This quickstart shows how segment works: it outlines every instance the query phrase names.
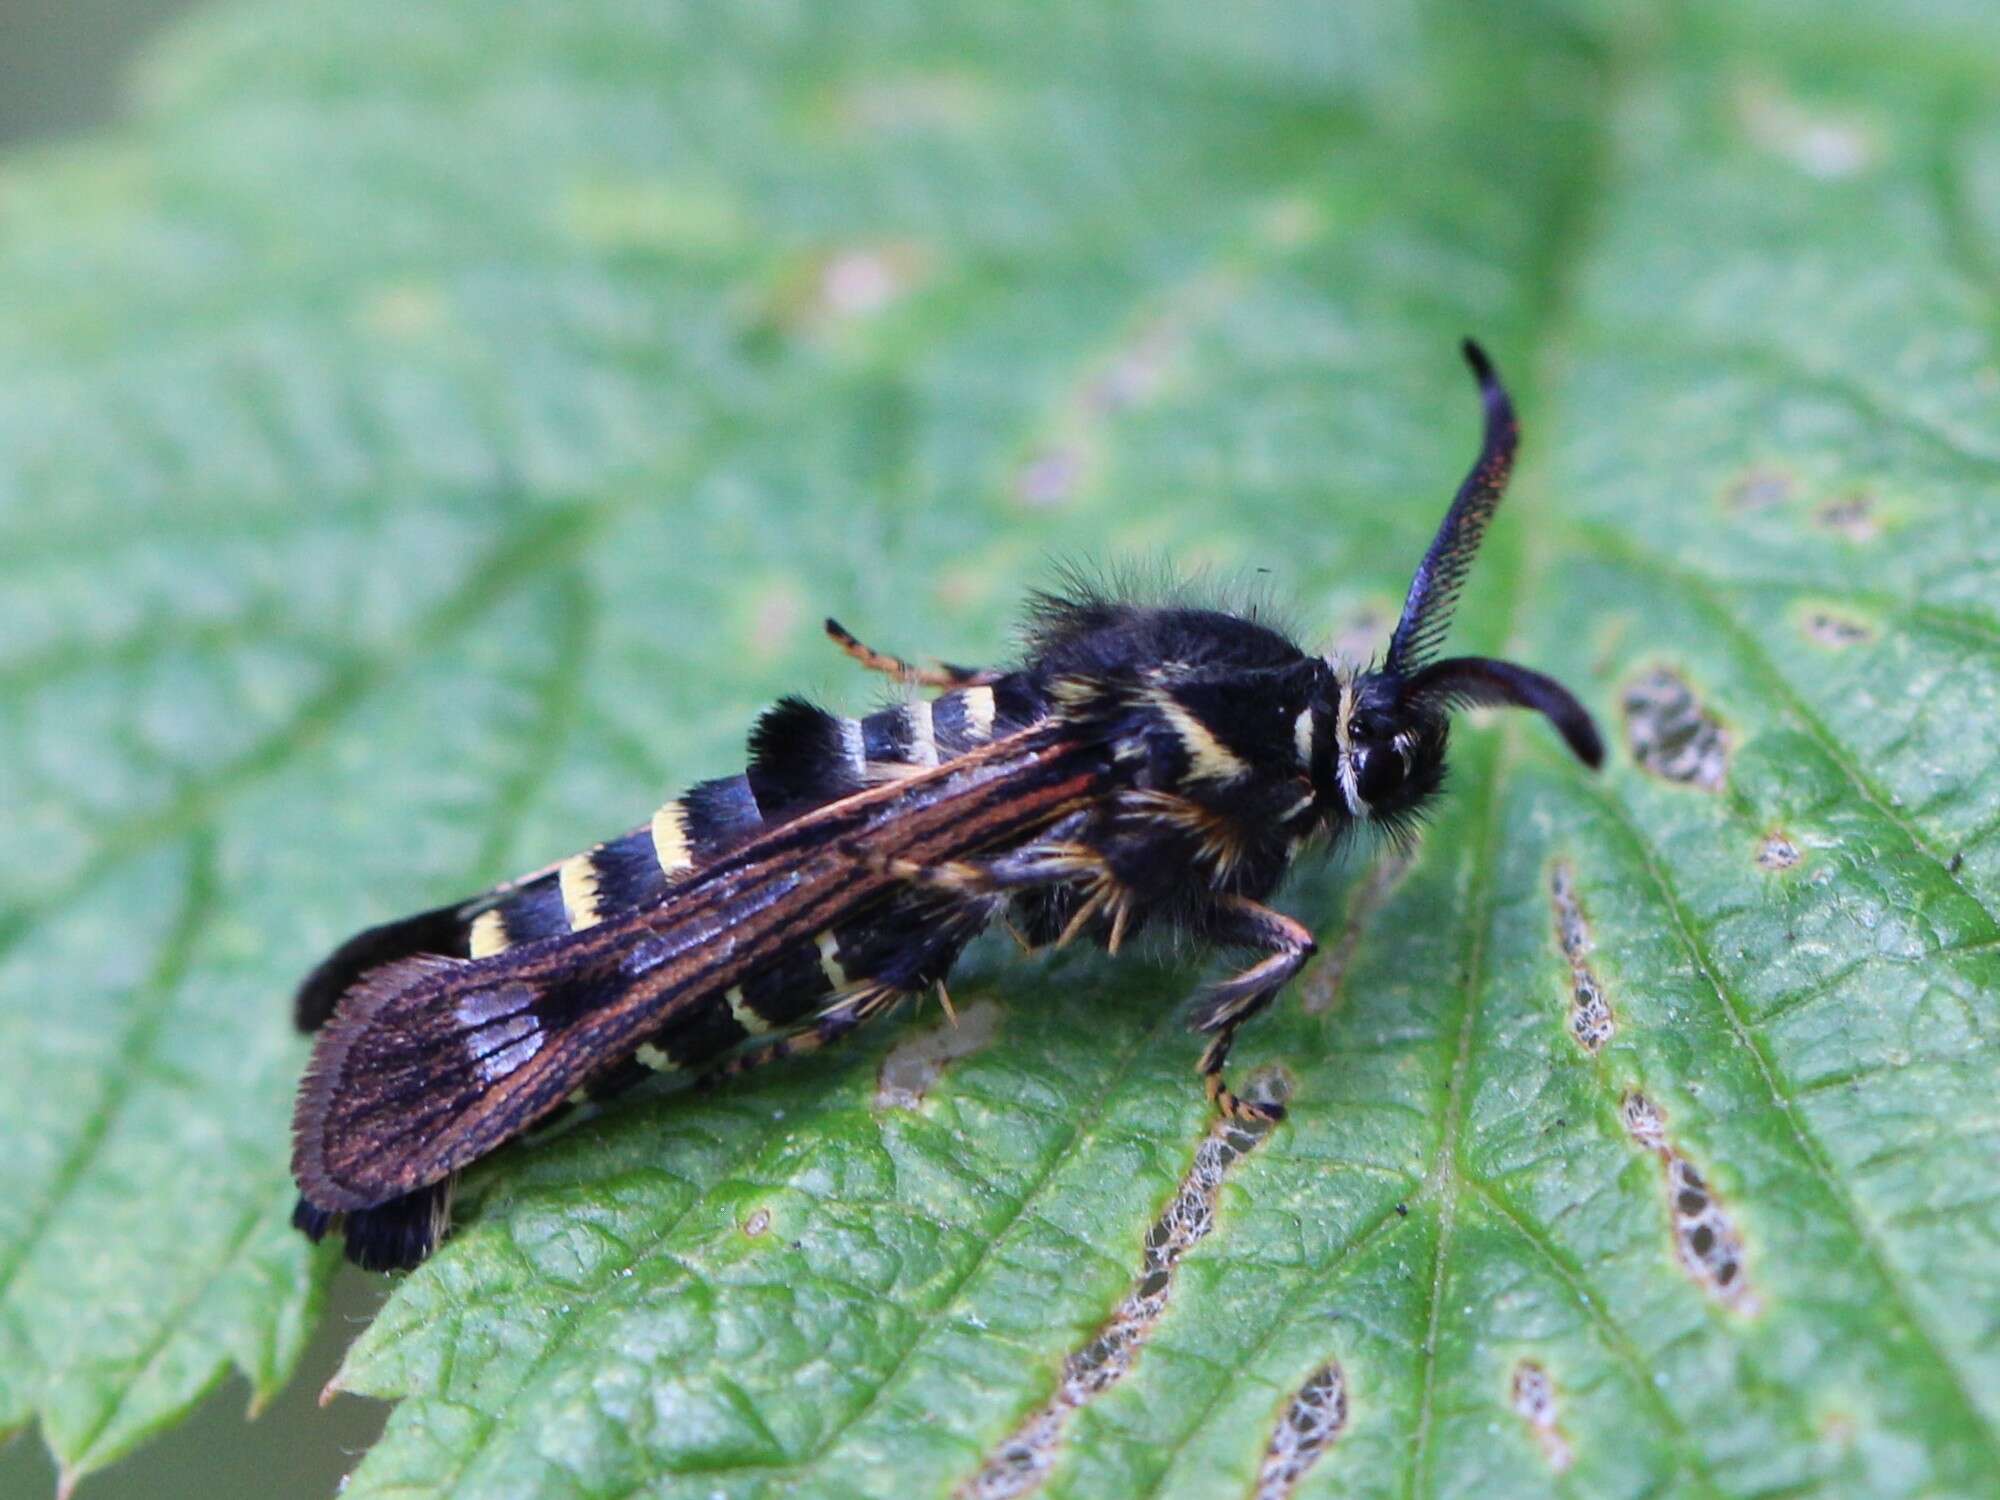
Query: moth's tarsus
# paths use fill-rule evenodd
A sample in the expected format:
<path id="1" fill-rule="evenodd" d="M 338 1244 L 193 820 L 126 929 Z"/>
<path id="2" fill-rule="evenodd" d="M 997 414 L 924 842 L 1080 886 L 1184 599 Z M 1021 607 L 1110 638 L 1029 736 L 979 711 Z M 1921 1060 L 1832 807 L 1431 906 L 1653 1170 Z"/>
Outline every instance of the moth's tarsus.
<path id="1" fill-rule="evenodd" d="M 1513 408 L 1489 359 L 1467 340 L 1486 415 L 1482 449 L 1418 567 L 1383 665 L 1363 672 L 1315 655 L 1256 617 L 1080 585 L 1032 599 L 1023 660 L 1010 669 L 923 668 L 868 646 L 830 619 L 826 633 L 861 665 L 939 692 L 854 719 L 787 697 L 755 724 L 745 771 L 698 784 L 625 835 L 469 900 L 367 930 L 335 951 L 301 985 L 298 1020 L 317 1037 L 294 1117 L 294 1169 L 303 1193 L 294 1222 L 313 1239 L 340 1230 L 351 1258 L 371 1267 L 410 1266 L 432 1251 L 448 1224 L 452 1181 L 464 1167 L 582 1101 L 609 1097 L 654 1071 L 711 1079 L 824 1046 L 943 982 L 967 942 L 998 919 L 1033 947 L 1086 937 L 1113 951 L 1150 926 L 1245 952 L 1244 966 L 1205 991 L 1192 1018 L 1209 1039 L 1198 1067 L 1217 1108 L 1245 1121 L 1280 1119 L 1283 1106 L 1234 1094 L 1222 1071 L 1234 1039 L 1312 956 L 1311 933 L 1266 903 L 1301 849 L 1373 828 L 1406 840 L 1442 785 L 1450 712 L 1467 704 L 1523 706 L 1545 715 L 1586 765 L 1602 762 L 1602 743 L 1587 711 L 1552 678 L 1506 661 L 1436 657 L 1457 596 L 1506 483 L 1517 439 Z"/>

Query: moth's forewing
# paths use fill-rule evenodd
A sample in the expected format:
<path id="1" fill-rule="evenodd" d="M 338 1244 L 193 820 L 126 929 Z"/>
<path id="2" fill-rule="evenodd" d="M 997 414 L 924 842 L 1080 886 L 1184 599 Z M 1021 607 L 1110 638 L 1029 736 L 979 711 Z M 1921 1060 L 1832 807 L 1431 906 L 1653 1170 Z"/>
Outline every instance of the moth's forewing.
<path id="1" fill-rule="evenodd" d="M 772 831 L 691 878 L 655 906 L 621 913 L 583 931 L 534 942 L 479 961 L 416 955 L 374 970 L 349 989 L 320 1033 L 294 1115 L 294 1170 L 307 1199 L 323 1211 L 365 1208 L 438 1181 L 519 1134 L 689 1006 L 721 1005 L 724 993 L 798 945 L 865 912 L 902 884 L 891 863 L 945 861 L 1031 836 L 1101 793 L 1109 765 L 1101 747 L 1067 740 L 1059 726 L 1027 730 L 936 769 L 846 798 Z"/>

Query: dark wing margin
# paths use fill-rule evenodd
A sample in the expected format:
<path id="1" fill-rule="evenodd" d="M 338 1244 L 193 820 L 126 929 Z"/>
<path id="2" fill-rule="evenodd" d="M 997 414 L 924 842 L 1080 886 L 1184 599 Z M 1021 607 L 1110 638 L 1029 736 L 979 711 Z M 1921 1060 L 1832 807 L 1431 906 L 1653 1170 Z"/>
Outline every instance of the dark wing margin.
<path id="1" fill-rule="evenodd" d="M 466 903 L 456 903 L 372 927 L 353 935 L 330 953 L 302 980 L 294 999 L 294 1021 L 299 1032 L 315 1033 L 333 1014 L 341 997 L 370 971 L 418 955 L 448 955 L 463 951 Z"/>
<path id="2" fill-rule="evenodd" d="M 527 967 L 420 956 L 377 968 L 348 990 L 315 1045 L 295 1109 L 293 1169 L 307 1200 L 318 1209 L 340 1212 L 371 1207 L 436 1182 L 549 1113 L 608 1056 L 583 1036 L 588 1018 L 617 996 L 622 979 L 599 964 Z"/>

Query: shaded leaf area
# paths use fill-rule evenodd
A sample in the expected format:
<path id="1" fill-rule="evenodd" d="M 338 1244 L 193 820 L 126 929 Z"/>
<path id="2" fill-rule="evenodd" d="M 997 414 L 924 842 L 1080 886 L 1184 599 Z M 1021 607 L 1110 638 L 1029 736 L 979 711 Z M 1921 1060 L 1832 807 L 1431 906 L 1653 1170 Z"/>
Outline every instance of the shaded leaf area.
<path id="1" fill-rule="evenodd" d="M 1210 1127 L 1178 1016 L 1194 967 L 978 950 L 957 999 L 1001 1010 L 983 1047 L 936 1046 L 922 1099 L 877 1087 L 895 1031 L 711 1095 L 641 1097 L 470 1176 L 460 1235 L 394 1293 L 339 1382 L 402 1402 L 348 1494 L 673 1495 L 1044 1493 L 1971 1493 L 2000 1460 L 2000 1244 L 1991 1099 L 2000 990 L 1999 531 L 2000 130 L 1990 21 L 1938 7 L 1690 7 L 1668 19 L 1615 6 L 1055 9 L 672 10 L 607 3 L 531 9 L 369 4 L 213 13 L 154 59 L 139 132 L 7 166 L 0 252 L 0 746 L 0 1429 L 36 1422 L 70 1474 L 101 1468 L 239 1370 L 261 1398 L 296 1361 L 330 1264 L 285 1228 L 290 982 L 334 938 L 629 827 L 673 786 L 732 767 L 757 704 L 790 688 L 870 701 L 812 628 L 829 609 L 893 649 L 985 660 L 1050 552 L 1268 570 L 1312 636 L 1372 650 L 1472 441 L 1473 411 L 1451 344 L 1476 331 L 1523 388 L 1531 463 L 1474 582 L 1457 640 L 1532 660 L 1582 689 L 1622 752 L 1596 781 L 1563 765 L 1538 724 L 1469 725 L 1445 808 L 1407 872 L 1307 874 L 1289 899 L 1337 957 L 1239 1045 L 1239 1074 L 1281 1070 L 1292 1117 L 1190 1193 Z"/>

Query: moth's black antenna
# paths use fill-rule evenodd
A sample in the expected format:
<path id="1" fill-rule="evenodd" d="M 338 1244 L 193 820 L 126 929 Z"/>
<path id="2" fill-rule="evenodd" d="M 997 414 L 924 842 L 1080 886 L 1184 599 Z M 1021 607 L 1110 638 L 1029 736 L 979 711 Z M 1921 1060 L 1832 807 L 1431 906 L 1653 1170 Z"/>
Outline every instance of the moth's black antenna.
<path id="1" fill-rule="evenodd" d="M 1421 668 L 1405 683 L 1405 701 L 1455 707 L 1476 706 L 1518 706 L 1539 712 L 1551 721 L 1578 759 L 1595 770 L 1602 765 L 1604 753 L 1602 740 L 1588 712 L 1566 688 L 1546 675 L 1509 662 L 1479 657 L 1461 657 L 1442 660 Z"/>
<path id="2" fill-rule="evenodd" d="M 1485 352 L 1469 338 L 1462 345 L 1464 355 L 1479 383 L 1486 416 L 1482 448 L 1416 571 L 1388 651 L 1384 671 L 1392 674 L 1412 672 L 1442 642 L 1459 592 L 1511 472 L 1518 441 L 1518 425 L 1511 402 Z"/>

